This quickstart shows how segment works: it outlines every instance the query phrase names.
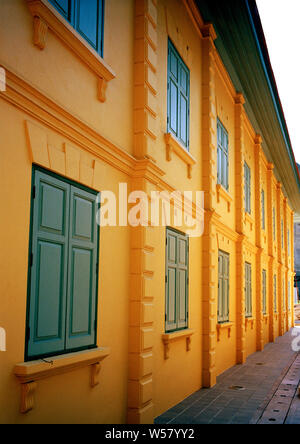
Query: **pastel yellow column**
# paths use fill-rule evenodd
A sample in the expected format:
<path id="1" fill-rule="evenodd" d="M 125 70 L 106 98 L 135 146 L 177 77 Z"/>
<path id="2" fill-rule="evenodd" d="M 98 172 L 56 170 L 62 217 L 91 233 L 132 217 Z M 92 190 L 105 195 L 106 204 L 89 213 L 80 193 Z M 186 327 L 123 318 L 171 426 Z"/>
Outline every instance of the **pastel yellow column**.
<path id="1" fill-rule="evenodd" d="M 157 49 L 157 0 L 135 0 L 135 31 L 134 54 L 134 154 L 136 158 L 141 159 L 146 157 L 155 159 L 155 151 L 157 136 Z"/>
<path id="2" fill-rule="evenodd" d="M 154 334 L 154 286 L 153 282 L 155 253 L 154 242 L 152 235 L 153 231 L 153 227 L 131 227 L 131 265 L 130 284 L 129 307 L 129 371 L 128 394 L 128 424 L 146 424 L 153 423 L 154 417 L 153 390 L 153 356 Z M 146 192 L 147 186 L 146 180 L 141 178 L 133 180 L 133 190 L 140 190 Z"/>
<path id="3" fill-rule="evenodd" d="M 203 263 L 202 276 L 203 284 L 202 288 L 203 314 L 203 367 L 202 382 L 204 387 L 212 387 L 216 382 L 216 300 L 217 290 L 216 275 L 218 256 L 216 245 L 216 230 L 213 222 L 214 210 L 216 203 L 216 164 L 217 152 L 216 139 L 217 121 L 215 99 L 215 48 L 214 41 L 216 37 L 215 31 L 211 25 L 207 25 L 204 29 L 201 30 L 204 37 L 202 41 L 203 61 L 203 82 L 202 86 L 203 108 L 202 124 L 203 126 L 203 189 L 205 193 L 204 201 L 205 211 L 203 242 Z"/>
<path id="4" fill-rule="evenodd" d="M 153 228 L 141 227 L 131 229 L 131 263 L 129 309 L 129 371 L 128 394 L 128 423 L 133 424 L 153 423 L 154 417 L 153 390 L 153 357 L 154 335 L 154 311 L 153 306 L 154 286 L 153 282 L 154 272 L 155 246 L 152 238 Z M 142 191 L 147 192 L 149 183 L 145 180 L 147 167 L 151 168 L 152 162 L 144 159 L 155 160 L 155 151 L 157 136 L 157 8 L 157 0 L 135 0 L 134 78 L 134 156 L 141 161 L 141 165 L 132 182 L 132 191 Z"/>
<path id="5" fill-rule="evenodd" d="M 242 94 L 238 94 L 235 99 L 235 153 L 236 163 L 235 167 L 236 175 L 236 230 L 239 234 L 239 238 L 236 245 L 236 302 L 237 324 L 237 363 L 242 364 L 246 362 L 246 351 L 245 347 L 246 343 L 245 328 L 245 242 L 246 238 L 245 233 L 245 220 L 244 216 L 245 212 L 244 193 L 244 114 L 244 106 L 245 101 Z"/>

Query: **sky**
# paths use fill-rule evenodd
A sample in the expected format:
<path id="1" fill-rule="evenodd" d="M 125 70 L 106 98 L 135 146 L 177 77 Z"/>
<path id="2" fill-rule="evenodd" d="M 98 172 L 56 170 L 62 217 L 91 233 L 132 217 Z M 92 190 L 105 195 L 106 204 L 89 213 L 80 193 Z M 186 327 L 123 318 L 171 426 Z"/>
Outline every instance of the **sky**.
<path id="1" fill-rule="evenodd" d="M 300 43 L 300 0 L 256 0 L 260 15 L 266 39 L 272 65 L 290 136 L 295 156 L 297 162 L 300 163 L 300 121 L 299 117 L 300 105 L 300 55 L 299 51 Z"/>

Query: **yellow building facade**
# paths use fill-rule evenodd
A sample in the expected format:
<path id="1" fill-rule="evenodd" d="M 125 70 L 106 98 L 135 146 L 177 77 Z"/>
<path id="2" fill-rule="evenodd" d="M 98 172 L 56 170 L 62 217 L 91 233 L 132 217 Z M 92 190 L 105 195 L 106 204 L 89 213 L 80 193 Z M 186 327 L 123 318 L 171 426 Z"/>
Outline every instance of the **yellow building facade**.
<path id="1" fill-rule="evenodd" d="M 5 87 L 0 94 L 0 127 L 1 239 L 0 272 L 1 289 L 0 326 L 5 332 L 5 351 L 0 351 L 0 423 L 152 423 L 156 417 L 202 387 L 214 387 L 218 375 L 236 364 L 243 364 L 247 357 L 289 330 L 294 322 L 292 294 L 294 276 L 293 239 L 293 211 L 299 212 L 300 190 L 293 164 L 279 139 L 277 149 L 256 128 L 264 123 L 247 111 L 248 96 L 238 89 L 216 44 L 220 37 L 213 21 L 209 24 L 194 0 L 106 0 L 103 21 L 103 54 L 99 54 L 50 0 L 2 0 L 0 6 L 0 66 L 5 70 Z M 52 175 L 72 187 L 98 192 L 110 191 L 119 196 L 120 184 L 127 184 L 128 193 L 143 190 L 150 198 L 151 192 L 204 191 L 204 231 L 202 236 L 190 237 L 187 270 L 187 324 L 182 328 L 166 331 L 166 230 L 174 228 L 181 236 L 186 233 L 186 226 L 152 226 L 148 219 L 143 226 L 133 227 L 122 225 L 100 227 L 97 267 L 96 346 L 63 354 L 41 353 L 42 359 L 28 359 L 28 305 L 30 298 L 30 271 L 36 258 L 31 256 L 34 171 Z M 168 53 L 171 44 L 189 73 L 189 144 L 188 150 L 168 128 Z M 228 136 L 227 187 L 218 181 L 218 121 Z M 226 322 L 220 322 L 220 251 L 228 258 L 228 308 Z M 274 119 L 272 130 L 282 132 L 279 120 Z M 252 174 L 245 179 L 245 164 Z M 249 180 L 249 199 L 244 195 Z"/>

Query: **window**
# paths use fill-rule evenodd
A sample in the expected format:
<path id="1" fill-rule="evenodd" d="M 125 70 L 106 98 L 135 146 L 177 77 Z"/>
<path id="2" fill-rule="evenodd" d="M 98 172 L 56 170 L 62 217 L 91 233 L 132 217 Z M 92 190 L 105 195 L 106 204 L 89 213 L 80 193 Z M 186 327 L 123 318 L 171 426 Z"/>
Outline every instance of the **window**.
<path id="1" fill-rule="evenodd" d="M 273 240 L 276 241 L 276 211 L 274 206 L 273 209 Z"/>
<path id="2" fill-rule="evenodd" d="M 171 229 L 167 229 L 166 252 L 166 314 L 165 318 L 166 324 L 166 331 L 167 333 L 188 328 L 188 286 L 189 280 L 188 275 L 189 253 L 189 241 L 187 236 Z"/>
<path id="3" fill-rule="evenodd" d="M 261 204 L 262 210 L 261 208 L 262 214 L 262 229 L 265 230 L 265 193 L 263 189 L 261 192 Z"/>
<path id="4" fill-rule="evenodd" d="M 96 343 L 96 316 L 97 294 L 98 252 L 99 230 L 96 223 L 96 193 L 51 174 L 47 174 L 36 167 L 33 172 L 34 191 L 32 198 L 32 213 L 29 278 L 26 354 L 27 359 L 50 356 L 95 347 Z"/>
<path id="5" fill-rule="evenodd" d="M 217 125 L 217 142 L 218 146 L 217 159 L 217 176 L 218 184 L 221 184 L 227 191 L 229 187 L 228 166 L 228 134 L 226 130 L 218 118 Z"/>
<path id="6" fill-rule="evenodd" d="M 168 103 L 167 132 L 173 134 L 185 148 L 189 149 L 189 126 L 190 104 L 190 72 L 177 51 L 171 41 L 169 39 L 168 56 Z"/>
<path id="7" fill-rule="evenodd" d="M 221 323 L 229 322 L 229 254 L 225 253 L 226 252 L 219 251 L 218 266 L 218 322 Z"/>
<path id="8" fill-rule="evenodd" d="M 244 168 L 245 191 L 245 211 L 250 214 L 251 214 L 251 172 L 249 167 L 245 161 Z"/>
<path id="9" fill-rule="evenodd" d="M 247 263 L 245 263 L 245 315 L 247 318 L 252 317 L 252 271 L 251 264 Z"/>
<path id="10" fill-rule="evenodd" d="M 274 313 L 277 313 L 277 277 L 278 276 L 274 275 Z"/>
<path id="11" fill-rule="evenodd" d="M 96 51 L 103 57 L 103 38 L 104 16 L 104 0 L 49 0 L 59 12 L 71 25 L 92 47 Z"/>
<path id="12" fill-rule="evenodd" d="M 263 314 L 266 315 L 267 313 L 267 274 L 266 270 L 263 270 L 262 273 L 262 300 Z"/>

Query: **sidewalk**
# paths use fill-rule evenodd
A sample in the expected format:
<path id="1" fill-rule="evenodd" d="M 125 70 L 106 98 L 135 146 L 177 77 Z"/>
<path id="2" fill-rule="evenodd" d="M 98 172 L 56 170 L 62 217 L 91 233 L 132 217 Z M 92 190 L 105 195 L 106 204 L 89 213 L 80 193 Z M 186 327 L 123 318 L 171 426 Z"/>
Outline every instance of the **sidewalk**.
<path id="1" fill-rule="evenodd" d="M 218 377 L 216 386 L 210 389 L 201 389 L 156 419 L 155 424 L 284 424 L 300 424 L 300 399 L 297 395 L 297 390 L 300 378 L 300 355 L 292 351 L 291 344 L 293 340 L 292 330 L 281 337 L 277 338 L 275 342 L 267 345 L 263 352 L 258 352 L 248 357 L 246 364 L 234 366 Z"/>

